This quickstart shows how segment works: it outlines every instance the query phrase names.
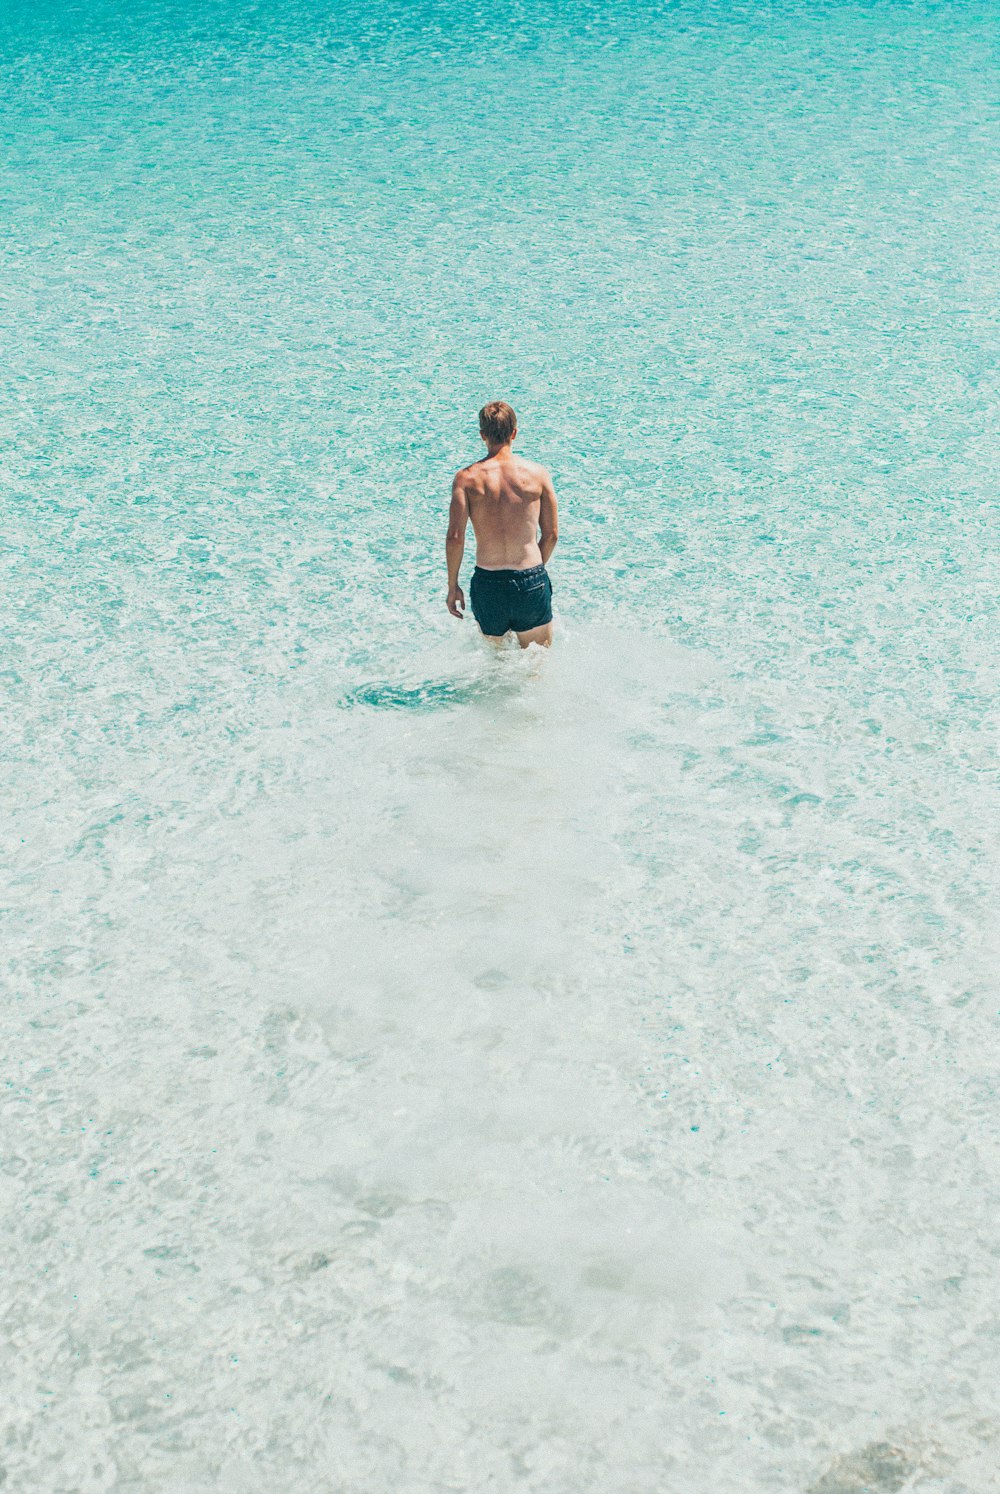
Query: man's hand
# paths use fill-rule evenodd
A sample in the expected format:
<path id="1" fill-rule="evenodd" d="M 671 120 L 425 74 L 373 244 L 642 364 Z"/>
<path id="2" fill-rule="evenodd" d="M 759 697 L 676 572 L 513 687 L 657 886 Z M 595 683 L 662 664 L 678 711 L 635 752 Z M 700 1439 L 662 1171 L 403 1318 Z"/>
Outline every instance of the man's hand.
<path id="1" fill-rule="evenodd" d="M 462 620 L 465 606 L 465 596 L 461 587 L 456 584 L 449 588 L 447 596 L 447 607 L 452 616 Z"/>

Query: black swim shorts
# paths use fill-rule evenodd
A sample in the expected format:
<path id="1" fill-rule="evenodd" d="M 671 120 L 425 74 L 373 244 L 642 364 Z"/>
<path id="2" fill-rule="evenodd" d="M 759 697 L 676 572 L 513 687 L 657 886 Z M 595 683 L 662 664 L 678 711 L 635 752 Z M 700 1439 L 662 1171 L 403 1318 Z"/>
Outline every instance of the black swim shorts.
<path id="1" fill-rule="evenodd" d="M 552 620 L 552 588 L 545 566 L 539 565 L 526 569 L 484 570 L 477 566 L 472 575 L 470 593 L 472 611 L 483 634 L 499 638 L 511 630 L 521 633 L 543 626 Z"/>

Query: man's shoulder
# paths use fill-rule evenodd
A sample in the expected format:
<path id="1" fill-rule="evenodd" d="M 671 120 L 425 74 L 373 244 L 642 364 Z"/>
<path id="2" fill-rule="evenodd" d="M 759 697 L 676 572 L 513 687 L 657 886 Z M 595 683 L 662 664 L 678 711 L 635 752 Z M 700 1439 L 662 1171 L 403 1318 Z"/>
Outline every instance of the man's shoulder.
<path id="1" fill-rule="evenodd" d="M 551 477 L 547 468 L 538 462 L 522 456 L 518 454 L 518 461 L 520 470 L 523 475 L 543 486 L 547 483 L 551 483 Z"/>
<path id="2" fill-rule="evenodd" d="M 481 460 L 469 464 L 456 472 L 453 481 L 453 486 L 465 487 L 477 485 L 481 480 L 481 471 L 483 464 Z"/>

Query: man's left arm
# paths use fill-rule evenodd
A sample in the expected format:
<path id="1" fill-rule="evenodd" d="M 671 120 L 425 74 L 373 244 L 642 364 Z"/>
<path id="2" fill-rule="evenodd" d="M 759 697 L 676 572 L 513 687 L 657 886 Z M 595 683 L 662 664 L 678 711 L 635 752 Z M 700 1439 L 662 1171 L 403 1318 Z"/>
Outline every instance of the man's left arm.
<path id="1" fill-rule="evenodd" d="M 446 553 L 448 573 L 447 608 L 452 615 L 461 620 L 465 606 L 465 595 L 458 583 L 459 573 L 464 553 L 465 537 L 469 516 L 467 496 L 459 473 L 453 481 L 446 544 Z"/>
<path id="2" fill-rule="evenodd" d="M 539 545 L 543 565 L 547 564 L 558 540 L 558 507 L 552 480 L 548 472 L 544 472 L 539 517 L 540 540 Z"/>

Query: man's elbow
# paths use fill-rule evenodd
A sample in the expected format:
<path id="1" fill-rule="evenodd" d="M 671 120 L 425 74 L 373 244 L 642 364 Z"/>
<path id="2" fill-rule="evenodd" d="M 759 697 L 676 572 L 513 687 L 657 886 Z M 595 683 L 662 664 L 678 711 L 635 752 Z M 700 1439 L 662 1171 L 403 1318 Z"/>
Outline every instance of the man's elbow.
<path id="1" fill-rule="evenodd" d="M 556 526 L 550 529 L 541 531 L 541 543 L 551 548 L 555 546 L 558 541 L 558 530 Z"/>

